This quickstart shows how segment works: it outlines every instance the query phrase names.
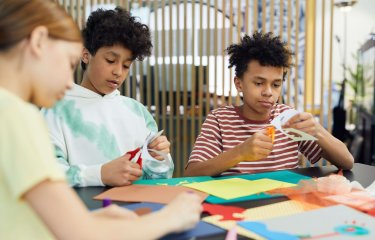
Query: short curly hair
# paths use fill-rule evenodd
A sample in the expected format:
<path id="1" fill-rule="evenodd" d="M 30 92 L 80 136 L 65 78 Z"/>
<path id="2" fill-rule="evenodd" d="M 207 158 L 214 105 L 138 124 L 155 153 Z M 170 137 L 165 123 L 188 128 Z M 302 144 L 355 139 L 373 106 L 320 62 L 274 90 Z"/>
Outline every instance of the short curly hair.
<path id="1" fill-rule="evenodd" d="M 131 51 L 133 60 L 137 60 L 142 61 L 145 57 L 150 56 L 152 47 L 150 30 L 148 26 L 139 22 L 135 17 L 131 16 L 130 12 L 119 7 L 117 7 L 113 10 L 107 10 L 99 9 L 91 13 L 88 19 L 85 27 L 82 31 L 84 42 L 84 47 L 89 51 L 91 55 L 95 55 L 99 48 L 119 44 Z M 86 68 L 86 64 L 81 61 L 81 65 L 84 71 Z"/>
<path id="2" fill-rule="evenodd" d="M 292 60 L 292 53 L 287 47 L 285 42 L 282 42 L 278 36 L 274 37 L 272 32 L 264 33 L 258 32 L 254 32 L 251 37 L 245 34 L 241 39 L 241 42 L 238 44 L 233 44 L 229 46 L 226 50 L 229 56 L 229 68 L 235 66 L 235 72 L 236 76 L 241 78 L 247 69 L 248 64 L 253 60 L 258 61 L 260 65 L 264 66 L 281 67 L 287 69 L 292 66 L 291 58 Z M 286 72 L 284 71 L 284 77 Z"/>

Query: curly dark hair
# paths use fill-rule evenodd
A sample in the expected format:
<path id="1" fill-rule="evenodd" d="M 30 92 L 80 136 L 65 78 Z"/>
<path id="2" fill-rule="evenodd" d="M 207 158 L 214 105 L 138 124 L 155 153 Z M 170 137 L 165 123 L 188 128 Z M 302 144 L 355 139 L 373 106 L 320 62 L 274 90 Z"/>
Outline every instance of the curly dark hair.
<path id="1" fill-rule="evenodd" d="M 117 7 L 113 10 L 107 10 L 99 9 L 91 13 L 87 21 L 86 26 L 82 31 L 84 42 L 84 47 L 87 48 L 91 55 L 95 55 L 99 48 L 119 44 L 131 51 L 133 60 L 137 60 L 142 61 L 146 56 L 150 56 L 152 47 L 150 30 L 148 26 L 139 22 L 135 17 L 131 16 L 130 12 L 119 7 Z M 86 69 L 86 65 L 81 61 L 81 65 L 84 71 Z"/>
<path id="2" fill-rule="evenodd" d="M 281 67 L 287 69 L 291 67 L 292 65 L 291 59 L 292 53 L 287 47 L 285 42 L 282 42 L 278 36 L 274 37 L 272 32 L 264 33 L 258 32 L 254 32 L 252 36 L 245 35 L 241 40 L 240 44 L 233 44 L 229 46 L 226 50 L 230 57 L 229 62 L 229 68 L 235 66 L 235 72 L 236 76 L 241 78 L 247 69 L 248 64 L 253 60 L 258 61 L 260 65 L 264 66 Z M 286 72 L 284 71 L 284 77 Z"/>

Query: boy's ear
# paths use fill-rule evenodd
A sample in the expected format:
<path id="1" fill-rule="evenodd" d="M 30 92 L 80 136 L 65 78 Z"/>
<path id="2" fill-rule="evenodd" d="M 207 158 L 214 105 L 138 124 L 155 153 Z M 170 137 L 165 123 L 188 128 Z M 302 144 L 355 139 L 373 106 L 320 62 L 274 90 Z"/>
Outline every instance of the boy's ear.
<path id="1" fill-rule="evenodd" d="M 238 92 L 242 92 L 242 83 L 241 79 L 236 76 L 234 78 L 234 83 L 236 88 Z"/>
<path id="2" fill-rule="evenodd" d="M 44 26 L 37 26 L 31 33 L 29 39 L 29 44 L 31 52 L 31 53 L 37 57 L 41 56 L 44 49 L 47 46 L 48 42 L 48 29 Z"/>
<path id="3" fill-rule="evenodd" d="M 88 49 L 87 48 L 83 48 L 82 52 L 82 56 L 81 58 L 82 62 L 84 62 L 86 64 L 90 63 L 89 62 L 90 53 Z"/>

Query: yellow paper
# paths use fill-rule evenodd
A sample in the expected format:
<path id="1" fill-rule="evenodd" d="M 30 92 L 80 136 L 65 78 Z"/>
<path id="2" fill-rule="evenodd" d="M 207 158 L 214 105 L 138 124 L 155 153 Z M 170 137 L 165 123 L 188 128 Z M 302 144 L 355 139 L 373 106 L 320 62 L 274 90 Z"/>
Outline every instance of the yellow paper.
<path id="1" fill-rule="evenodd" d="M 266 219 L 284 216 L 300 213 L 309 210 L 320 208 L 321 207 L 316 205 L 305 203 L 299 203 L 298 201 L 290 200 L 289 201 L 285 201 L 281 202 L 258 207 L 245 210 L 242 214 L 243 214 L 244 220 L 253 221 Z"/>
<path id="2" fill-rule="evenodd" d="M 199 190 L 207 193 L 227 200 L 246 196 L 254 194 L 263 192 L 274 189 L 295 186 L 295 184 L 264 178 L 265 179 L 253 180 L 248 180 L 240 178 L 228 178 L 230 179 L 217 180 L 213 180 L 204 182 L 192 183 L 183 185 L 183 186 Z"/>

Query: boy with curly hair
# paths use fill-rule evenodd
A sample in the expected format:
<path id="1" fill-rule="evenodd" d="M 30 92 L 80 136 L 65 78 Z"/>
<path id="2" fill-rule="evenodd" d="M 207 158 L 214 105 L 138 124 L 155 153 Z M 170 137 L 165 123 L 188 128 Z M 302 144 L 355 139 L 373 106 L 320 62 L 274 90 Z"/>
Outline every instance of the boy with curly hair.
<path id="1" fill-rule="evenodd" d="M 246 35 L 241 40 L 240 44 L 232 44 L 226 49 L 230 57 L 229 62 L 229 67 L 235 66 L 235 74 L 234 81 L 236 88 L 243 96 L 243 104 L 239 106 L 223 106 L 211 112 L 207 117 L 201 128 L 201 132 L 197 139 L 188 163 L 185 169 L 185 175 L 189 176 L 202 175 L 226 175 L 244 173 L 251 173 L 298 168 L 298 156 L 301 152 L 311 163 L 315 163 L 323 157 L 339 168 L 346 169 L 352 168 L 354 160 L 345 145 L 334 137 L 319 124 L 310 113 L 303 112 L 292 117 L 283 127 L 294 128 L 316 137 L 317 141 L 307 141 L 295 142 L 276 129 L 274 142 L 269 135 L 267 129 L 273 119 L 283 112 L 292 108 L 284 104 L 278 103 L 285 75 L 291 64 L 291 52 L 281 40 L 270 33 L 255 32 L 251 37 Z"/>
<path id="2" fill-rule="evenodd" d="M 83 30 L 84 46 L 81 58 L 81 66 L 84 71 L 82 80 L 80 85 L 74 85 L 63 100 L 56 104 L 55 108 L 48 110 L 43 110 L 49 127 L 51 137 L 55 147 L 56 158 L 66 173 L 70 184 L 74 186 L 119 186 L 128 185 L 141 177 L 143 173 L 140 164 L 129 161 L 130 155 L 124 154 L 141 146 L 150 132 L 156 133 L 158 129 L 157 125 L 152 116 L 142 104 L 133 99 L 120 95 L 118 89 L 124 81 L 129 72 L 132 63 L 136 60 L 142 61 L 145 57 L 150 55 L 152 46 L 149 28 L 145 25 L 139 22 L 127 11 L 118 7 L 113 10 L 97 10 L 89 16 L 86 26 Z M 159 151 L 166 156 L 162 157 L 150 151 L 150 154 L 163 164 L 163 172 L 159 172 L 158 177 L 163 178 L 172 177 L 174 165 L 169 153 L 170 144 L 165 136 L 159 136 L 149 144 L 148 149 Z M 155 172 L 161 169 L 156 166 Z"/>

